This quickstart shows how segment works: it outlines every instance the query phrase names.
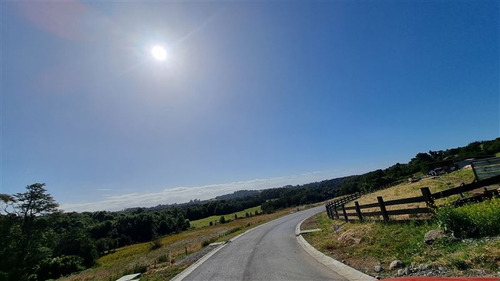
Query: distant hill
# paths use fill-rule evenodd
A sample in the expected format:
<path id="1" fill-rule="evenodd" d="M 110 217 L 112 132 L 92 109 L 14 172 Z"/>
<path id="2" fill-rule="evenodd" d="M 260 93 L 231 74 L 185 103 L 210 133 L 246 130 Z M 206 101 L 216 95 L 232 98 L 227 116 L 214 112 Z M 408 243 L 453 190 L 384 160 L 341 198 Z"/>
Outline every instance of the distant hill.
<path id="1" fill-rule="evenodd" d="M 247 197 L 253 196 L 257 196 L 260 192 L 261 191 L 253 190 L 239 190 L 237 191 L 236 191 L 231 194 L 227 194 L 219 196 L 216 196 L 215 199 L 220 200 L 228 200 Z"/>
<path id="2" fill-rule="evenodd" d="M 406 164 L 397 163 L 385 169 L 380 169 L 363 174 L 326 180 L 294 186 L 290 185 L 259 190 L 241 190 L 228 194 L 218 196 L 210 200 L 194 200 L 180 204 L 159 205 L 151 208 L 131 208 L 124 211 L 149 210 L 159 210 L 173 208 L 180 208 L 186 212 L 186 217 L 191 220 L 213 215 L 225 214 L 238 211 L 265 203 L 262 210 L 269 212 L 276 209 L 310 203 L 318 202 L 338 196 L 360 191 L 367 192 L 394 185 L 406 180 L 410 177 L 418 177 L 426 174 L 431 170 L 439 166 L 448 166 L 453 169 L 457 168 L 456 163 L 463 159 L 491 157 L 500 152 L 500 138 L 492 140 L 471 142 L 466 146 L 436 151 L 420 152 Z M 265 202 L 272 199 L 273 201 Z"/>

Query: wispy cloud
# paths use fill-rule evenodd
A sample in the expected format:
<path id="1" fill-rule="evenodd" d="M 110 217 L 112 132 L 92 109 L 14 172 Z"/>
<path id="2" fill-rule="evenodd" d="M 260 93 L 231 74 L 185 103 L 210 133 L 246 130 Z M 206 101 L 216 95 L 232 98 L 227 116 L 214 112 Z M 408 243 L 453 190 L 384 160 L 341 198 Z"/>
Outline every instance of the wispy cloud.
<path id="1" fill-rule="evenodd" d="M 287 185 L 294 185 L 301 184 L 333 178 L 341 176 L 338 171 L 317 171 L 302 174 L 264 179 L 257 179 L 227 183 L 190 187 L 178 187 L 166 188 L 158 192 L 142 193 L 133 193 L 109 196 L 100 201 L 79 203 L 65 203 L 61 204 L 61 208 L 65 211 L 96 211 L 100 210 L 117 211 L 132 207 L 149 207 L 161 204 L 183 203 L 193 199 L 199 199 L 203 200 L 213 198 L 216 196 L 225 194 L 244 189 L 253 189 L 258 190 L 268 188 L 279 187 Z"/>

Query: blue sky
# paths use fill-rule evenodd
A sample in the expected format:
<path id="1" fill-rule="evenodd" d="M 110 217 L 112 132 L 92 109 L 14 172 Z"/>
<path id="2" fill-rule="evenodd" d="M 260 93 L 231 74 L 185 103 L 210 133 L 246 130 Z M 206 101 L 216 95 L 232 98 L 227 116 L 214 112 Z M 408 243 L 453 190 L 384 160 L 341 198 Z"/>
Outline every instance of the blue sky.
<path id="1" fill-rule="evenodd" d="M 397 162 L 408 162 L 416 153 L 462 146 L 477 140 L 493 139 L 499 136 L 500 86 L 500 9 L 498 1 L 267 1 L 167 2 L 73 1 L 1 2 L 1 111 L 2 117 L 1 192 L 12 194 L 35 182 L 45 182 L 49 191 L 65 210 L 115 210 L 135 206 L 145 206 L 207 198 L 239 189 L 262 188 L 304 183 L 385 168 Z M 155 61 L 150 54 L 151 46 L 163 45 L 169 54 L 164 62 Z"/>

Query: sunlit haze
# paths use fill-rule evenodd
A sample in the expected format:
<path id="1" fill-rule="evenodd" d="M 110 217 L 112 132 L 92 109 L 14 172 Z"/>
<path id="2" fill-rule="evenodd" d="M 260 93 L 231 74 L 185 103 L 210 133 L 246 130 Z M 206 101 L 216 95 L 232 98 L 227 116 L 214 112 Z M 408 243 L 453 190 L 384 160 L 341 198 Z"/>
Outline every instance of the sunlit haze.
<path id="1" fill-rule="evenodd" d="M 14 194 L 35 182 L 46 183 L 47 190 L 64 210 L 111 210 L 211 198 L 240 189 L 259 189 L 299 184 L 366 172 L 407 162 L 418 153 L 463 146 L 473 141 L 494 139 L 499 136 L 500 48 L 500 1 L 456 1 L 448 0 L 409 1 L 67 1 L 1 1 L 1 193 Z"/>

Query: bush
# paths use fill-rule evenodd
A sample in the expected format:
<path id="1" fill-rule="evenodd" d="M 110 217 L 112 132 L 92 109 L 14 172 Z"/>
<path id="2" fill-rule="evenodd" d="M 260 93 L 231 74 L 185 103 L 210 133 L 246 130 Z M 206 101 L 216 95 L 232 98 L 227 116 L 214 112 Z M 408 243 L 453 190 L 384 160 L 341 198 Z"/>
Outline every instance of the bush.
<path id="1" fill-rule="evenodd" d="M 160 238 L 158 238 L 154 239 L 154 240 L 150 242 L 150 250 L 154 250 L 158 249 L 162 247 L 162 242 Z"/>
<path id="2" fill-rule="evenodd" d="M 236 228 L 231 228 L 231 229 L 224 232 L 223 236 L 225 236 L 236 232 L 241 230 L 243 228 L 239 227 L 234 227 Z"/>
<path id="3" fill-rule="evenodd" d="M 208 240 L 204 240 L 202 243 L 202 247 L 205 247 L 209 245 L 217 240 L 217 238 L 212 238 Z"/>
<path id="4" fill-rule="evenodd" d="M 48 258 L 41 261 L 36 272 L 39 280 L 46 280 L 52 278 L 58 278 L 62 276 L 67 275 L 74 272 L 80 271 L 86 269 L 83 265 L 84 261 L 81 257 L 72 255 L 74 256 L 63 256 L 55 258 Z"/>
<path id="5" fill-rule="evenodd" d="M 135 264 L 133 268 L 132 273 L 128 273 L 128 272 L 125 274 L 141 273 L 145 273 L 147 270 L 148 266 L 143 264 Z"/>
<path id="6" fill-rule="evenodd" d="M 169 259 L 168 255 L 164 254 L 165 255 L 162 255 L 157 258 L 157 262 L 160 263 L 168 262 L 169 260 Z"/>
<path id="7" fill-rule="evenodd" d="M 221 216 L 219 220 L 220 223 L 222 224 L 226 223 L 226 220 L 224 216 Z"/>
<path id="8" fill-rule="evenodd" d="M 436 213 L 436 218 L 440 226 L 447 232 L 451 233 L 456 237 L 460 238 L 475 237 L 492 236 L 500 234 L 500 198 L 493 198 L 495 199 L 484 201 L 485 202 L 471 204 L 456 208 L 452 206 L 447 206 L 439 208 Z"/>

